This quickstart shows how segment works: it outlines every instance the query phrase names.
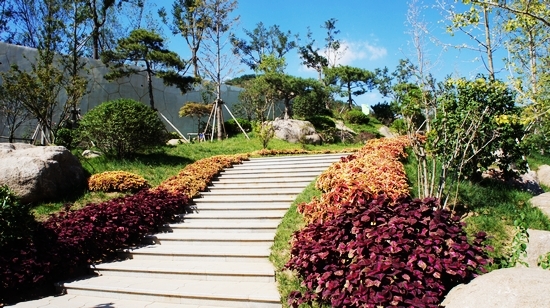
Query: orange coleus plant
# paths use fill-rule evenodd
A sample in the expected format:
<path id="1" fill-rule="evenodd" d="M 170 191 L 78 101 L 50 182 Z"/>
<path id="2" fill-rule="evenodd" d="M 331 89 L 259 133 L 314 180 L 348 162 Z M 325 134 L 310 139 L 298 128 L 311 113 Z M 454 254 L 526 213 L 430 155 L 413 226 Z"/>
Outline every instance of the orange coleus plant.
<path id="1" fill-rule="evenodd" d="M 88 187 L 90 191 L 99 191 L 110 192 L 115 191 L 120 192 L 133 191 L 137 191 L 149 187 L 148 182 L 142 177 L 136 174 L 124 171 L 108 171 L 101 173 L 92 175 L 88 181 Z"/>
<path id="2" fill-rule="evenodd" d="M 165 190 L 174 193 L 182 193 L 191 198 L 198 195 L 200 191 L 205 190 L 208 184 L 212 179 L 216 175 L 225 168 L 227 168 L 235 164 L 239 164 L 244 160 L 248 159 L 249 155 L 247 154 L 238 154 L 236 155 L 223 155 L 215 156 L 199 160 L 194 163 L 187 166 L 183 169 L 175 176 L 171 177 L 159 185 L 156 189 Z"/>
<path id="3" fill-rule="evenodd" d="M 408 139 L 404 137 L 390 139 L 386 138 L 369 140 L 364 147 L 354 154 L 342 159 L 342 161 L 334 164 L 320 175 L 316 183 L 316 188 L 323 192 L 321 198 L 314 198 L 311 202 L 298 204 L 298 211 L 303 214 L 308 223 L 325 221 L 331 217 L 345 204 L 353 203 L 359 199 L 371 199 L 383 193 L 390 199 L 395 201 L 404 196 L 409 196 L 409 188 L 404 167 L 399 160 L 406 156 L 404 149 L 408 144 Z"/>

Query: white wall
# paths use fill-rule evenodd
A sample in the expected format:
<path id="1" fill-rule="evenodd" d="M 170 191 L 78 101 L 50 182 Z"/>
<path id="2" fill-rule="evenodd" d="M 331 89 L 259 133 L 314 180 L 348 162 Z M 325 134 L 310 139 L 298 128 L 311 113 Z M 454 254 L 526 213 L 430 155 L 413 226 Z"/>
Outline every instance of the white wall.
<path id="1" fill-rule="evenodd" d="M 149 106 L 149 99 L 146 78 L 144 74 L 127 77 L 111 82 L 104 79 L 103 76 L 110 71 L 101 61 L 86 59 L 87 64 L 82 74 L 88 77 L 89 81 L 87 94 L 82 98 L 80 107 L 83 114 L 105 101 L 121 98 L 132 98 Z M 163 115 L 183 133 L 196 132 L 197 128 L 196 120 L 189 118 L 181 118 L 177 115 L 179 110 L 187 101 L 202 102 L 200 87 L 183 95 L 178 88 L 165 86 L 161 79 L 155 78 L 153 82 L 155 106 Z M 12 65 L 17 64 L 21 70 L 30 70 L 30 63 L 35 61 L 37 54 L 35 49 L 8 44 L 0 42 L 0 72 L 8 71 Z M 237 87 L 222 85 L 222 99 L 233 112 L 232 106 L 238 102 L 238 96 L 242 89 Z M 30 123 L 17 131 L 19 137 L 34 130 L 35 123 Z M 0 121 L 0 136 L 6 136 L 8 131 Z M 232 117 L 224 110 L 224 119 L 228 120 Z M 63 93 L 59 99 L 60 103 L 66 101 Z M 168 131 L 174 131 L 168 124 Z M 8 141 L 0 138 L 0 142 Z"/>

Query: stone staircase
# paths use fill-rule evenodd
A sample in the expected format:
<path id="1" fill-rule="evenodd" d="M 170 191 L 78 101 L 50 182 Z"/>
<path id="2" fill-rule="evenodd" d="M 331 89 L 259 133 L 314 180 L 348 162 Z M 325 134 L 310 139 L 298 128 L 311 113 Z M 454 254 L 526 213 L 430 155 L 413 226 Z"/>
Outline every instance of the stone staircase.
<path id="1" fill-rule="evenodd" d="M 68 294 L 18 304 L 13 307 L 100 307 L 109 308 L 144 307 L 151 308 L 164 307 L 197 308 L 246 307 L 281 308 L 281 303 L 275 280 L 274 269 L 268 258 L 278 224 L 298 194 L 325 169 L 340 158 L 341 154 L 297 156 L 252 159 L 222 172 L 199 198 L 195 198 L 187 213 L 183 214 L 183 223 L 166 225 L 162 233 L 149 236 L 146 240 L 148 245 L 120 253 L 126 260 L 96 265 L 93 269 L 96 275 L 58 285 Z"/>

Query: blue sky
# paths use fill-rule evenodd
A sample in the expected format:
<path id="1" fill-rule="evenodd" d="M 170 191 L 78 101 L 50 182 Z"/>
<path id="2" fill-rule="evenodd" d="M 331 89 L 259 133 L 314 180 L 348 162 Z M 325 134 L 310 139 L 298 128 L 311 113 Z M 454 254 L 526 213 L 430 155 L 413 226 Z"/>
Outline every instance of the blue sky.
<path id="1" fill-rule="evenodd" d="M 346 0 L 342 1 L 326 0 L 240 0 L 234 14 L 240 16 L 240 22 L 233 30 L 237 37 L 247 38 L 242 29 L 253 30 L 260 21 L 267 27 L 278 25 L 282 31 L 290 30 L 293 34 L 298 33 L 304 42 L 309 26 L 321 48 L 324 42 L 325 30 L 320 27 L 327 20 L 331 18 L 337 19 L 336 28 L 341 31 L 338 37 L 347 48 L 339 63 L 371 70 L 387 66 L 392 72 L 400 59 L 415 56 L 410 44 L 411 35 L 407 33 L 409 29 L 406 19 L 409 0 Z M 444 48 L 444 44 L 473 43 L 463 35 L 450 36 L 445 30 L 443 13 L 435 7 L 438 0 L 418 2 L 422 10 L 422 18 L 428 25 L 431 37 L 441 43 L 429 43 L 425 51 L 432 63 L 430 70 L 439 81 L 448 75 L 471 77 L 478 73 L 484 73 L 483 64 L 479 59 L 481 53 L 464 49 Z M 287 55 L 287 73 L 295 76 L 316 78 L 316 72 L 307 69 L 301 65 L 296 51 L 290 51 Z M 170 48 L 186 57 L 187 45 L 176 36 L 170 39 Z M 383 99 L 376 93 L 370 93 L 356 99 L 358 104 L 374 104 Z M 242 74 L 251 72 L 243 66 Z M 465 8 L 458 4 L 459 9 Z"/>

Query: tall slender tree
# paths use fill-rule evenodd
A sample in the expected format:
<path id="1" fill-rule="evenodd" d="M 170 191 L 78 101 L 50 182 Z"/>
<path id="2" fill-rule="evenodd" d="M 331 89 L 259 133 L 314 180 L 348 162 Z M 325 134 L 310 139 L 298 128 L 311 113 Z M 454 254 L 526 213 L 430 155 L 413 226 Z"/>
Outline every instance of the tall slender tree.
<path id="1" fill-rule="evenodd" d="M 180 34 L 185 40 L 191 52 L 191 58 L 190 63 L 193 67 L 193 73 L 196 78 L 200 77 L 199 64 L 199 51 L 204 38 L 205 32 L 210 25 L 210 17 L 206 5 L 205 0 L 176 0 L 172 5 L 172 9 L 171 13 L 172 17 L 171 24 L 167 18 L 167 14 L 164 8 L 158 11 L 165 24 L 169 24 L 171 30 L 173 34 Z"/>
<path id="2" fill-rule="evenodd" d="M 233 55 L 224 53 L 225 47 L 230 44 L 230 30 L 235 24 L 239 20 L 239 16 L 233 17 L 232 13 L 237 7 L 237 0 L 206 0 L 206 5 L 209 18 L 211 22 L 204 34 L 206 39 L 202 53 L 203 57 L 200 59 L 202 75 L 208 78 L 214 83 L 215 87 L 217 112 L 217 139 L 222 141 L 223 135 L 223 123 L 221 89 L 222 84 L 224 80 L 229 78 L 235 73 L 236 59 Z"/>

